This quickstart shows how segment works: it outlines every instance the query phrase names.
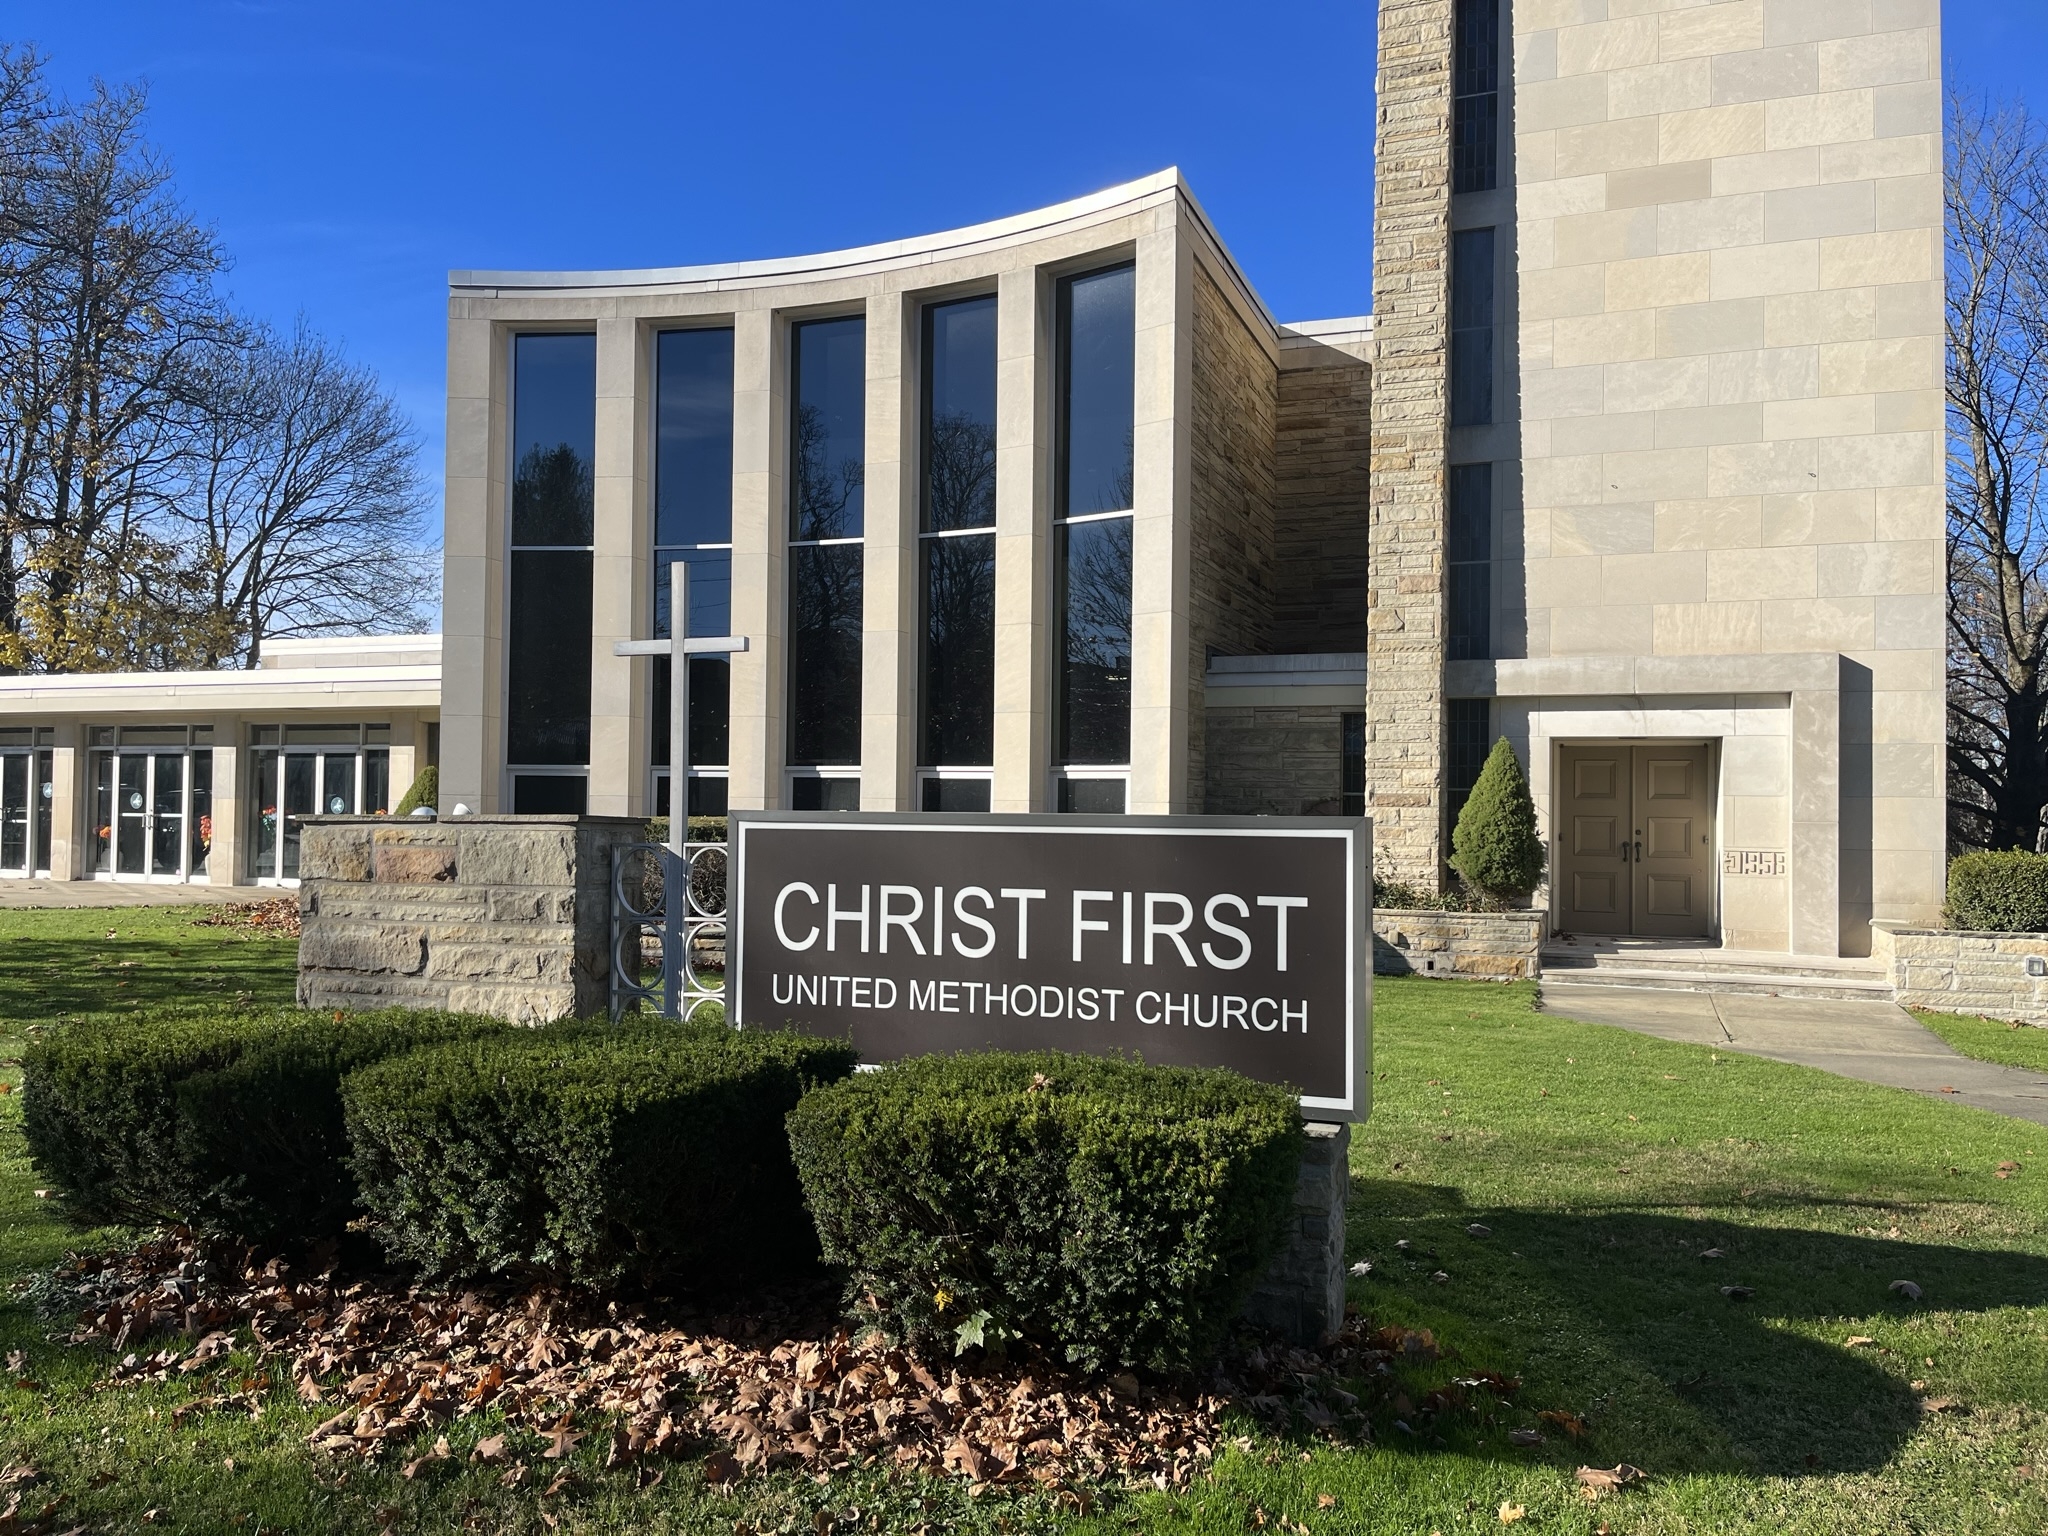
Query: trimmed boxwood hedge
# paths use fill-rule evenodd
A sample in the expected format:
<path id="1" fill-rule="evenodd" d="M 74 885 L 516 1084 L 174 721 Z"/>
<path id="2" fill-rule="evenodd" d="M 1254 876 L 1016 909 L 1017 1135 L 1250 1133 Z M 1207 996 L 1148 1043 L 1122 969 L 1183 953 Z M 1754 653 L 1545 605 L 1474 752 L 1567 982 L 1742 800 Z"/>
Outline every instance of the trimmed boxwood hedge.
<path id="1" fill-rule="evenodd" d="M 857 1058 L 849 1044 L 799 1035 L 663 1022 L 614 1027 L 576 1023 L 467 1041 L 387 1060 L 350 1076 L 343 1090 L 354 1163 L 365 1206 L 383 1222 L 380 1234 L 392 1256 L 438 1273 L 539 1275 L 588 1287 L 671 1278 L 714 1284 L 747 1273 L 772 1272 L 817 1255 L 783 1131 L 783 1119 L 809 1086 L 849 1075 Z"/>
<path id="2" fill-rule="evenodd" d="M 1056 1345 L 1081 1364 L 1185 1369 L 1211 1356 L 1288 1229 L 1304 1134 L 1293 1094 L 1234 1074 L 1046 1052 L 925 1057 L 815 1090 L 788 1117 L 797 1170 L 827 1258 L 851 1269 L 850 1298 L 877 1323 L 914 1344 L 948 1349 L 1020 1335 Z"/>
<path id="3" fill-rule="evenodd" d="M 81 1019 L 48 1031 L 29 1046 L 23 1057 L 23 1123 L 32 1160 L 68 1217 L 78 1223 L 179 1221 L 260 1241 L 308 1240 L 339 1232 L 357 1211 L 339 1099 L 339 1080 L 352 1069 L 414 1047 L 508 1028 L 498 1021 L 471 1016 L 397 1010 L 347 1013 L 281 1010 L 229 1014 L 174 1010 Z"/>
<path id="4" fill-rule="evenodd" d="M 1944 921 L 1953 930 L 2039 933 L 2048 931 L 2048 855 L 2019 850 L 1974 852 L 1959 856 L 1950 863 Z"/>

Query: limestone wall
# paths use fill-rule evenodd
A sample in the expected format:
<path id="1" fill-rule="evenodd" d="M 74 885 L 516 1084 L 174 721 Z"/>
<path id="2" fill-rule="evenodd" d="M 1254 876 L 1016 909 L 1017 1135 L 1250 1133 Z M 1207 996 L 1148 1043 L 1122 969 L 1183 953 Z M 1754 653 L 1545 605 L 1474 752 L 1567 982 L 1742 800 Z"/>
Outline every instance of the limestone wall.
<path id="1" fill-rule="evenodd" d="M 1342 706 L 1220 706 L 1212 703 L 1206 712 L 1206 729 L 1204 813 L 1215 815 L 1295 815 L 1338 814 L 1341 810 L 1342 770 Z M 1227 696 L 1226 690 L 1217 690 L 1210 698 Z"/>
<path id="2" fill-rule="evenodd" d="M 1502 981 L 1535 978 L 1540 975 L 1539 951 L 1547 928 L 1547 914 L 1540 912 L 1473 913 L 1377 908 L 1373 911 L 1375 973 Z"/>
<path id="3" fill-rule="evenodd" d="M 609 885 L 613 849 L 641 839 L 645 824 L 638 818 L 492 815 L 434 821 L 369 817 L 316 817 L 303 823 L 298 999 L 303 1006 L 345 1008 L 403 1006 L 483 1013 L 526 1024 L 602 1013 L 608 1005 Z"/>
<path id="4" fill-rule="evenodd" d="M 1193 283 L 1193 387 L 1190 414 L 1190 565 L 1188 645 L 1189 804 L 1202 804 L 1205 780 L 1204 671 L 1209 654 L 1253 655 L 1268 650 L 1274 585 L 1274 459 L 1277 368 L 1207 271 L 1198 262 Z"/>
<path id="5" fill-rule="evenodd" d="M 1874 956 L 1889 963 L 1896 1001 L 1903 1006 L 2048 1025 L 2048 934 L 2032 934 L 1933 930 L 1879 921 L 1872 924 Z M 2038 974 L 2030 974 L 2028 962 L 2033 961 Z"/>
<path id="6" fill-rule="evenodd" d="M 1303 347 L 1285 351 L 1279 380 L 1275 459 L 1275 571 L 1271 649 L 1277 653 L 1360 652 L 1367 648 L 1368 511 L 1367 504 L 1371 388 L 1370 365 L 1333 347 Z M 1304 355 L 1314 356 L 1315 366 L 1298 365 Z"/>
<path id="7" fill-rule="evenodd" d="M 1345 1281 L 1344 1256 L 1347 1205 L 1350 1188 L 1350 1125 L 1310 1122 L 1300 1170 L 1287 1246 L 1270 1264 L 1242 1312 L 1251 1323 L 1274 1329 L 1293 1342 L 1313 1346 L 1334 1334 L 1343 1326 Z"/>

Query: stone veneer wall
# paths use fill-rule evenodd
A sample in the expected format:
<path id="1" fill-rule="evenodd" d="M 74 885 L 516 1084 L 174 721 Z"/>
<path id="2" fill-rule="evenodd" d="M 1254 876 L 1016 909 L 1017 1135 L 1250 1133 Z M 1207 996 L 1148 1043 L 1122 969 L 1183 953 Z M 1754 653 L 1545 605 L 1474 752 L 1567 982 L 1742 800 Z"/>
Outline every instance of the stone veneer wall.
<path id="1" fill-rule="evenodd" d="M 1274 453 L 1277 394 L 1276 365 L 1199 262 L 1193 280 L 1189 630 L 1189 803 L 1201 803 L 1205 787 L 1204 675 L 1209 654 L 1259 654 L 1268 650 L 1274 577 Z"/>
<path id="2" fill-rule="evenodd" d="M 1242 1312 L 1249 1322 L 1276 1330 L 1291 1341 L 1312 1346 L 1337 1332 L 1343 1325 L 1345 1294 L 1344 1254 L 1347 1204 L 1350 1191 L 1350 1125 L 1310 1122 L 1287 1245 L 1268 1267 Z"/>
<path id="3" fill-rule="evenodd" d="M 487 1014 L 524 1024 L 603 1013 L 608 1006 L 612 850 L 644 837 L 645 822 L 636 818 L 553 816 L 479 816 L 437 821 L 372 817 L 315 817 L 303 823 L 298 999 L 303 1006 L 345 1008 L 402 1006 Z"/>
<path id="4" fill-rule="evenodd" d="M 1540 948 L 1549 922 L 1546 912 L 1471 913 L 1377 908 L 1373 912 L 1375 973 L 1504 981 L 1537 978 L 1540 974 Z"/>
<path id="5" fill-rule="evenodd" d="M 1220 706 L 1212 703 L 1206 712 L 1204 813 L 1218 815 L 1305 815 L 1341 813 L 1342 706 Z"/>
<path id="6" fill-rule="evenodd" d="M 1275 458 L 1275 569 L 1270 648 L 1276 653 L 1364 652 L 1367 647 L 1368 558 L 1369 554 L 1368 466 L 1371 449 L 1371 366 L 1332 348 L 1317 348 L 1315 367 L 1286 368 L 1279 374 Z"/>
<path id="7" fill-rule="evenodd" d="M 1374 314 L 1368 611 L 1367 791 L 1375 832 L 1375 857 L 1384 873 L 1435 889 L 1441 877 L 1444 619 L 1442 585 L 1447 428 L 1448 224 L 1450 194 L 1451 0 L 1381 0 L 1375 161 Z"/>
<path id="8" fill-rule="evenodd" d="M 1889 965 L 1895 999 L 1901 1006 L 1974 1015 L 2048 1026 L 2048 934 L 1934 930 L 1881 921 L 1872 923 L 1873 956 Z M 2041 961 L 2041 975 L 2028 975 L 2028 959 Z"/>

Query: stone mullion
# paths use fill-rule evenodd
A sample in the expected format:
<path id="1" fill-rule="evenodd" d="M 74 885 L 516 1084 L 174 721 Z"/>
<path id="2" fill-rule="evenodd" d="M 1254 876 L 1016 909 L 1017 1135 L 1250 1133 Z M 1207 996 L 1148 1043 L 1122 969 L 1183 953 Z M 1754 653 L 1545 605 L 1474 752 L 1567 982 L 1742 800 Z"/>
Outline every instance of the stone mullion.
<path id="1" fill-rule="evenodd" d="M 1442 868 L 1443 700 L 1444 650 L 1443 563 L 1448 397 L 1448 260 L 1452 0 L 1381 0 L 1374 255 L 1374 361 L 1369 505 L 1368 650 L 1366 781 L 1377 863 L 1384 873 L 1435 889 Z"/>

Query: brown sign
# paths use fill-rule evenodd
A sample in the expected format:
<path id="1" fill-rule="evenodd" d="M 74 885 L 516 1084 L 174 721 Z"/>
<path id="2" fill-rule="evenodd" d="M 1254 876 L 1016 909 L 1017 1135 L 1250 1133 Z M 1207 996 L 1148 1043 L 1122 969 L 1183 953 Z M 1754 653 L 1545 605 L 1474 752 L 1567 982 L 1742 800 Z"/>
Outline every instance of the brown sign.
<path id="1" fill-rule="evenodd" d="M 1221 1066 L 1297 1088 L 1312 1119 L 1363 1119 L 1369 1106 L 1370 823 L 1332 818 L 1117 817 L 736 812 L 731 819 L 730 1002 L 740 1027 L 788 1027 L 851 1040 L 870 1064 L 941 1051 L 1042 1048 L 1135 1055 L 1151 1063 Z"/>

